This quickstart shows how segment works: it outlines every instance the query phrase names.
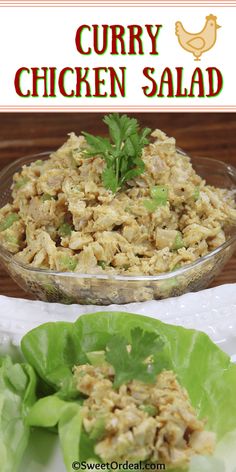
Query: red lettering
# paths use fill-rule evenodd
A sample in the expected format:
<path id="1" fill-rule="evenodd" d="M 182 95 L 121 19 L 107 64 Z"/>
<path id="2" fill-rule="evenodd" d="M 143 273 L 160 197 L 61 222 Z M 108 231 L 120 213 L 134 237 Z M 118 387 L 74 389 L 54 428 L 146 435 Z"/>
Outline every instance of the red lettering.
<path id="1" fill-rule="evenodd" d="M 50 75 L 49 82 L 50 92 L 48 96 L 51 97 L 56 97 L 55 86 L 56 74 L 57 68 L 53 67 L 50 67 Z"/>
<path id="2" fill-rule="evenodd" d="M 44 97 L 48 97 L 47 86 L 47 80 L 48 68 L 46 67 L 42 67 L 41 69 L 34 67 L 31 68 L 32 74 L 32 92 L 31 96 L 33 97 L 37 97 L 39 96 L 38 89 L 39 81 L 43 81 L 44 92 L 42 96 Z M 40 75 L 39 76 L 39 71 L 42 70 L 44 74 Z"/>
<path id="3" fill-rule="evenodd" d="M 62 96 L 67 97 L 72 97 L 74 96 L 74 92 L 73 90 L 69 93 L 66 92 L 64 84 L 65 77 L 68 72 L 70 72 L 73 74 L 74 74 L 74 70 L 73 69 L 69 67 L 66 67 L 62 69 L 59 75 L 58 82 L 58 84 L 59 90 Z"/>
<path id="4" fill-rule="evenodd" d="M 154 68 L 146 67 L 143 70 L 143 74 L 147 79 L 151 81 L 152 84 L 152 88 L 150 92 L 149 91 L 149 87 L 147 86 L 142 87 L 144 95 L 148 97 L 151 97 L 156 96 L 157 92 L 157 85 L 155 81 L 150 75 L 151 73 L 152 75 L 155 71 L 155 69 Z"/>
<path id="5" fill-rule="evenodd" d="M 97 54 L 103 54 L 106 52 L 108 41 L 108 25 L 102 25 L 102 45 L 99 49 L 99 25 L 92 25 L 94 30 L 94 52 Z"/>
<path id="6" fill-rule="evenodd" d="M 205 70 L 208 72 L 209 84 L 209 93 L 205 96 L 209 97 L 213 97 L 218 95 L 221 91 L 223 87 L 223 78 L 221 73 L 219 69 L 215 67 L 209 67 Z M 216 89 L 214 89 L 214 73 L 216 74 L 217 84 Z"/>
<path id="7" fill-rule="evenodd" d="M 201 69 L 197 67 L 194 71 L 192 78 L 190 90 L 189 97 L 193 97 L 195 96 L 194 92 L 194 88 L 197 83 L 199 90 L 198 97 L 204 97 L 204 84 L 203 75 Z"/>
<path id="8" fill-rule="evenodd" d="M 94 79 L 95 87 L 95 92 L 93 96 L 96 97 L 105 97 L 107 96 L 107 92 L 102 93 L 100 89 L 101 87 L 101 85 L 105 85 L 105 79 L 102 79 L 100 78 L 100 74 L 102 71 L 107 72 L 107 68 L 105 67 L 100 67 L 96 68 L 93 68 L 95 75 L 94 73 L 95 81 Z"/>
<path id="9" fill-rule="evenodd" d="M 158 97 L 164 97 L 163 90 L 164 83 L 168 85 L 168 94 L 165 96 L 169 97 L 173 97 L 174 92 L 173 89 L 173 82 L 172 73 L 170 68 L 166 67 L 162 73 L 160 83 L 160 89 L 158 95 Z M 165 77 L 166 75 L 166 79 Z"/>
<path id="10" fill-rule="evenodd" d="M 128 53 L 129 55 L 134 54 L 140 54 L 138 55 L 144 54 L 143 49 L 141 37 L 143 31 L 141 26 L 139 25 L 129 25 L 128 28 L 130 33 L 129 38 L 129 51 Z M 135 42 L 137 42 L 138 46 L 138 52 L 136 52 L 135 46 Z"/>
<path id="11" fill-rule="evenodd" d="M 156 29 L 156 30 L 155 34 L 152 33 L 152 29 L 153 25 L 145 25 L 147 32 L 151 40 L 152 44 L 152 49 L 150 53 L 150 55 L 157 55 L 159 54 L 157 50 L 157 46 L 156 42 L 162 25 L 155 25 Z"/>
<path id="12" fill-rule="evenodd" d="M 183 67 L 176 67 L 177 77 L 177 84 L 176 97 L 186 97 L 188 93 L 187 88 L 183 88 L 185 89 L 182 91 L 182 87 L 183 71 Z"/>
<path id="13" fill-rule="evenodd" d="M 80 97 L 82 96 L 81 91 L 82 84 L 84 84 L 86 88 L 86 92 L 83 96 L 87 97 L 91 97 L 91 91 L 89 82 L 87 81 L 87 77 L 89 72 L 89 68 L 87 67 L 83 68 L 79 67 L 75 67 L 76 75 L 76 91 L 75 95 L 76 97 Z M 83 73 L 84 70 L 84 75 Z"/>
<path id="14" fill-rule="evenodd" d="M 125 33 L 125 29 L 123 26 L 119 25 L 111 25 L 110 28 L 112 33 L 111 48 L 111 54 L 114 55 L 122 54 L 122 55 L 126 54 L 125 49 L 125 43 L 123 37 Z M 120 46 L 120 52 L 117 44 L 117 40 Z"/>
<path id="15" fill-rule="evenodd" d="M 118 87 L 120 92 L 120 96 L 125 97 L 125 79 L 126 67 L 119 67 L 120 70 L 122 75 L 120 80 L 114 68 L 112 67 L 108 67 L 109 72 L 110 70 L 110 74 L 111 90 L 110 97 L 117 97 L 116 90 L 116 84 Z"/>
<path id="16" fill-rule="evenodd" d="M 91 53 L 91 48 L 89 47 L 86 52 L 82 47 L 82 34 L 83 30 L 87 29 L 90 31 L 91 29 L 89 25 L 81 25 L 77 30 L 75 38 L 76 47 L 79 53 L 83 55 L 87 55 Z"/>
<path id="17" fill-rule="evenodd" d="M 14 82 L 15 90 L 17 94 L 18 95 L 22 97 L 29 97 L 30 95 L 30 90 L 26 90 L 28 91 L 25 93 L 22 92 L 21 83 L 22 73 L 25 72 L 30 73 L 30 69 L 29 69 L 25 67 L 22 67 L 16 71 Z"/>

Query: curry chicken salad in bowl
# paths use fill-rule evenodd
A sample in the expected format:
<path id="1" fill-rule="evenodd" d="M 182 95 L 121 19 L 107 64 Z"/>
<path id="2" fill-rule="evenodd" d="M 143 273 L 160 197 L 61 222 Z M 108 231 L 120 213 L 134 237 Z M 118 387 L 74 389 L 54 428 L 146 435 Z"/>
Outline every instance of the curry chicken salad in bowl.
<path id="1" fill-rule="evenodd" d="M 236 213 L 235 192 L 236 172 L 233 167 L 210 158 L 191 158 L 176 147 L 175 139 L 158 130 L 141 129 L 136 119 L 114 114 L 105 117 L 104 122 L 108 127 L 109 137 L 105 138 L 84 133 L 80 137 L 71 132 L 67 141 L 57 151 L 27 158 L 20 159 L 3 170 L 0 176 L 1 195 L 0 224 L 0 246 L 2 263 L 20 285 L 40 299 L 65 303 L 103 304 L 132 302 L 163 298 L 206 287 L 233 253 L 236 241 Z"/>

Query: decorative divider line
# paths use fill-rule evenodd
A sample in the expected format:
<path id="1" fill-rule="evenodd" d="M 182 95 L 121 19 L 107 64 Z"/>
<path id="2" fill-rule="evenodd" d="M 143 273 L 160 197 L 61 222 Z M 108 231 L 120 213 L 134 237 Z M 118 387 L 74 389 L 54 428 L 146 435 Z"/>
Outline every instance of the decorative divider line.
<path id="1" fill-rule="evenodd" d="M 39 112 L 74 112 L 106 112 L 110 111 L 141 112 L 183 112 L 189 111 L 196 112 L 236 112 L 236 106 L 214 106 L 210 107 L 204 106 L 198 107 L 194 106 L 190 107 L 182 106 L 183 107 L 160 106 L 118 106 L 105 106 L 101 107 L 97 106 L 77 106 L 73 107 L 65 106 L 59 106 L 55 107 L 47 106 L 37 106 L 39 107 L 31 106 L 24 107 L 22 106 L 0 106 L 0 112 L 6 113 L 9 112 Z"/>
<path id="2" fill-rule="evenodd" d="M 210 7 L 223 7 L 227 6 L 231 7 L 236 5 L 236 0 L 229 0 L 221 2 L 219 1 L 212 2 L 204 0 L 189 2 L 189 0 L 183 0 L 157 1 L 153 1 L 149 0 L 146 2 L 138 0 L 131 1 L 123 0 L 118 0 L 112 3 L 111 0 L 92 0 L 88 1 L 70 0 L 66 3 L 64 0 L 60 1 L 37 0 L 34 2 L 31 0 L 18 0 L 8 1 L 0 1 L 0 6 L 9 7 L 27 7 L 41 6 L 46 7 L 67 7 L 82 6 L 86 7 L 93 6 L 99 6 L 120 7 L 118 6 L 127 7 L 132 7 L 137 6 L 142 7 L 153 6 L 169 7 L 176 6 L 180 7 L 184 6 L 193 7 L 203 6 Z"/>

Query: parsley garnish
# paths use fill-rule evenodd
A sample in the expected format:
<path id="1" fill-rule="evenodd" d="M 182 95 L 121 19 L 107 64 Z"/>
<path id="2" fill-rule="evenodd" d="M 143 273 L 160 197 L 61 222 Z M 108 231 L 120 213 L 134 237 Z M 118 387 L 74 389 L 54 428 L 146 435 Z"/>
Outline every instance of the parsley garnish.
<path id="1" fill-rule="evenodd" d="M 164 346 L 163 338 L 155 333 L 144 331 L 138 327 L 131 331 L 131 340 L 129 343 L 126 338 L 119 335 L 113 336 L 107 345 L 106 357 L 106 361 L 112 365 L 115 371 L 114 388 L 118 388 L 121 384 L 126 383 L 135 379 L 148 383 L 154 383 L 157 375 L 160 371 L 160 363 L 158 357 Z M 130 344 L 130 349 L 126 348 Z"/>
<path id="2" fill-rule="evenodd" d="M 151 131 L 148 127 L 140 131 L 137 120 L 126 115 L 121 115 L 114 113 L 104 117 L 104 123 L 108 126 L 110 139 L 89 134 L 84 132 L 88 147 L 84 152 L 85 157 L 100 156 L 104 159 L 106 166 L 102 174 L 102 180 L 105 188 L 110 190 L 114 193 L 123 186 L 126 181 L 130 180 L 144 172 L 145 165 L 141 157 L 143 147 L 149 142 L 147 138 Z"/>

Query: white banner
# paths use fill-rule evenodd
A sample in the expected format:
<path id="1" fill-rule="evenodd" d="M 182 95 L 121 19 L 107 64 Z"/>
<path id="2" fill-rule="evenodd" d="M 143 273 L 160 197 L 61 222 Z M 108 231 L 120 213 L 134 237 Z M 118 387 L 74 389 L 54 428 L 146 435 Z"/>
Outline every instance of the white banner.
<path id="1" fill-rule="evenodd" d="M 76 111 L 120 109 L 141 110 L 171 110 L 175 111 L 210 110 L 236 110 L 235 78 L 236 74 L 235 49 L 235 33 L 236 7 L 234 3 L 214 6 L 210 4 L 198 5 L 173 6 L 167 2 L 165 6 L 155 4 L 147 6 L 140 4 L 130 6 L 123 4 L 113 6 L 104 4 L 70 5 L 63 4 L 51 6 L 44 4 L 38 5 L 4 6 L 0 2 L 0 110 L 61 110 Z"/>

